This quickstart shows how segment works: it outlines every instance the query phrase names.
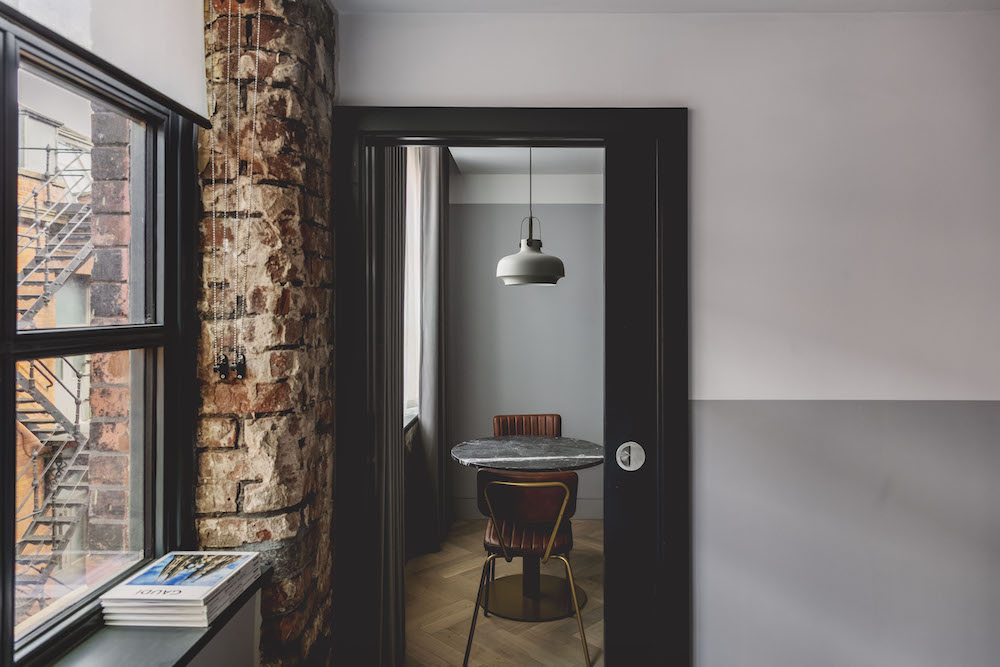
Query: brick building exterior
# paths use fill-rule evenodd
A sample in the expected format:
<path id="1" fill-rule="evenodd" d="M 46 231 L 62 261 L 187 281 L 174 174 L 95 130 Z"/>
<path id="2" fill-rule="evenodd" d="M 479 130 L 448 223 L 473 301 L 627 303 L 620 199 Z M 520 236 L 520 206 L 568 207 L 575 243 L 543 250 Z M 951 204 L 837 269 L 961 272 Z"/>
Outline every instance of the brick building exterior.
<path id="1" fill-rule="evenodd" d="M 90 550 L 124 552 L 142 544 L 142 536 L 130 534 L 130 460 L 141 441 L 141 434 L 131 434 L 129 427 L 131 400 L 131 373 L 130 352 L 124 351 L 91 355 L 89 403 L 91 409 L 89 471 L 91 498 L 88 516 L 87 546 Z M 132 221 L 130 160 L 132 121 L 119 113 L 94 103 L 91 117 L 93 170 L 92 201 L 93 211 L 91 238 L 94 245 L 93 268 L 90 284 L 91 324 L 97 326 L 129 322 L 129 257 L 132 226 L 142 220 Z M 141 502 L 141 494 L 133 500 Z"/>

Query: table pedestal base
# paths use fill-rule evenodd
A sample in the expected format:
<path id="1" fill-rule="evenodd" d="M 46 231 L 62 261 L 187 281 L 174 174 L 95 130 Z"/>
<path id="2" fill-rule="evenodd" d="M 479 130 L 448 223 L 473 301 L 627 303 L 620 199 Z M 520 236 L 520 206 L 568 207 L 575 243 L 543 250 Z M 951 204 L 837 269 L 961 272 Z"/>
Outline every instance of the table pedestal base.
<path id="1" fill-rule="evenodd" d="M 497 616 L 511 620 L 533 622 L 551 621 L 573 616 L 574 611 L 566 579 L 549 575 L 539 575 L 539 594 L 537 598 L 526 597 L 523 593 L 523 576 L 518 574 L 501 577 L 489 583 L 488 612 Z M 587 595 L 583 589 L 576 585 L 577 600 L 582 611 L 587 601 Z"/>

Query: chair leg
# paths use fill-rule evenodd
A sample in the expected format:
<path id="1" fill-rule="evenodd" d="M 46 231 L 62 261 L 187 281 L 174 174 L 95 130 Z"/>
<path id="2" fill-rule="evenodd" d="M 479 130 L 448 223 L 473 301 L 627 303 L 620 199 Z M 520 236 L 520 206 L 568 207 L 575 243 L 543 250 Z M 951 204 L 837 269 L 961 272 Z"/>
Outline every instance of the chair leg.
<path id="1" fill-rule="evenodd" d="M 591 665 L 582 619 L 578 603 L 571 566 L 567 558 L 561 555 L 554 555 L 553 557 L 557 558 L 563 562 L 565 566 L 569 583 L 574 611 L 576 616 L 586 663 L 587 667 Z"/>
<path id="2" fill-rule="evenodd" d="M 488 609 L 489 604 L 490 584 L 493 579 L 493 573 L 495 566 L 495 560 L 490 562 L 489 566 L 487 570 L 487 575 L 485 583 L 483 607 L 483 614 L 484 618 L 489 616 Z"/>
<path id="3" fill-rule="evenodd" d="M 488 617 L 489 615 L 488 611 L 489 601 L 490 584 L 495 580 L 495 567 L 496 561 L 495 559 L 490 562 L 489 568 L 489 572 L 484 593 L 483 614 L 484 618 Z"/>
<path id="4" fill-rule="evenodd" d="M 496 556 L 490 555 L 484 564 L 477 593 L 467 645 L 463 662 L 463 667 L 467 667 L 469 659 L 480 603 L 483 593 L 484 585 L 487 579 L 488 569 L 492 562 L 495 560 Z"/>
<path id="5" fill-rule="evenodd" d="M 574 586 L 568 574 L 568 569 L 567 572 L 566 582 L 567 588 L 567 598 L 568 612 L 571 616 L 574 612 L 573 603 L 573 594 L 575 591 Z M 565 558 L 568 564 L 568 557 Z"/>

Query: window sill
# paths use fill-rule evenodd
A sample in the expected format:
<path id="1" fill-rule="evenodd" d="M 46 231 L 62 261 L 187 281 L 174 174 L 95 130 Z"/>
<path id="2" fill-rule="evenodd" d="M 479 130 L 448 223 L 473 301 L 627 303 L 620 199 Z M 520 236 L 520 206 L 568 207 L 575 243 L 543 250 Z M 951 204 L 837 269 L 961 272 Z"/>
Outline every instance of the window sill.
<path id="1" fill-rule="evenodd" d="M 403 422 L 403 429 L 404 433 L 408 431 L 413 427 L 414 427 L 418 419 L 419 413 L 418 408 L 409 408 L 411 409 L 404 410 L 402 424 Z"/>
<path id="2" fill-rule="evenodd" d="M 261 589 L 264 581 L 272 574 L 272 567 L 266 567 L 256 581 L 224 610 L 208 628 L 120 627 L 102 626 L 52 664 L 61 667 L 92 667 L 98 665 L 128 665 L 138 667 L 177 667 L 189 664 L 197 655 Z"/>

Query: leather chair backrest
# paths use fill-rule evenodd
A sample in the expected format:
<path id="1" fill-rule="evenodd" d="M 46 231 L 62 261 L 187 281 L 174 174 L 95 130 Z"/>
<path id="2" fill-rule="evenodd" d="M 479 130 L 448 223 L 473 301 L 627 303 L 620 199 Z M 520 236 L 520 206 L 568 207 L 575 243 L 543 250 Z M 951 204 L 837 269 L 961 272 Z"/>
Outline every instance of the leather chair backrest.
<path id="1" fill-rule="evenodd" d="M 524 524 L 553 524 L 556 520 L 566 492 L 561 486 L 531 487 L 520 487 L 495 484 L 489 487 L 489 499 L 497 520 L 509 520 Z M 480 512 L 487 517 L 491 515 L 486 500 L 487 485 L 495 481 L 526 482 L 561 482 L 569 488 L 569 499 L 562 519 L 569 519 L 575 514 L 578 485 L 578 475 L 574 472 L 563 472 L 529 473 L 514 471 L 487 469 L 480 469 L 477 474 L 478 504 Z"/>
<path id="2" fill-rule="evenodd" d="M 498 415 L 494 417 L 494 436 L 515 435 L 539 435 L 557 437 L 561 437 L 562 433 L 561 426 L 561 416 L 557 414 L 535 414 L 531 415 Z"/>

